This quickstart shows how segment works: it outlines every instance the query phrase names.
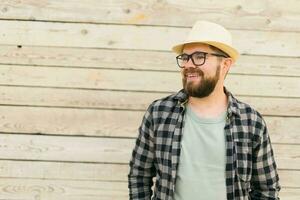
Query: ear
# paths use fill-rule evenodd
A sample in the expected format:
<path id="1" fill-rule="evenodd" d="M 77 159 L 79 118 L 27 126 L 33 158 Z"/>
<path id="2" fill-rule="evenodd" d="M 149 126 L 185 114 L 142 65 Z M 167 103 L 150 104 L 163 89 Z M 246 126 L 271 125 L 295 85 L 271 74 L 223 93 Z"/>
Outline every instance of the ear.
<path id="1" fill-rule="evenodd" d="M 222 66 L 221 64 L 223 72 L 226 74 L 227 74 L 230 68 L 233 64 L 234 62 L 232 58 L 225 58 L 224 60 L 223 58 Z"/>

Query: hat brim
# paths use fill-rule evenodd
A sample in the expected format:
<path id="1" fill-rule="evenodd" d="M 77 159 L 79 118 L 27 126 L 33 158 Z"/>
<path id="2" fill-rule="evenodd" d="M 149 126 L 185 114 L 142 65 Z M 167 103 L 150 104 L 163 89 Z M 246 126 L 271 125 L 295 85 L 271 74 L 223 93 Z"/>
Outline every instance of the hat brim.
<path id="1" fill-rule="evenodd" d="M 181 54 L 183 49 L 184 45 L 189 44 L 195 43 L 199 43 L 211 45 L 223 51 L 229 55 L 234 61 L 235 63 L 239 56 L 239 55 L 238 51 L 232 47 L 227 45 L 226 44 L 213 41 L 190 41 L 192 42 L 187 42 L 176 45 L 172 48 L 173 51 L 178 54 Z"/>

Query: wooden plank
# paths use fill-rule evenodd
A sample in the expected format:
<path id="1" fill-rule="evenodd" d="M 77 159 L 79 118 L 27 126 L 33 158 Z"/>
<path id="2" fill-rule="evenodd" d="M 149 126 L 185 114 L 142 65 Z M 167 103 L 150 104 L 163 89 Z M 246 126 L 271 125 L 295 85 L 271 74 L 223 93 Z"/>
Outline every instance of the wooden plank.
<path id="1" fill-rule="evenodd" d="M 2 8 L 1 19 L 10 19 L 58 21 L 104 23 L 145 24 L 153 25 L 184 26 L 191 26 L 196 19 L 205 19 L 221 23 L 228 27 L 236 29 L 257 29 L 261 30 L 300 31 L 300 26 L 298 26 L 300 5 L 297 0 L 290 0 L 286 1 L 280 0 L 273 0 L 271 5 L 267 0 L 254 1 L 250 4 L 244 1 L 240 0 L 235 1 L 227 0 L 220 4 L 217 0 L 207 1 L 197 1 L 197 3 L 191 1 L 188 3 L 177 0 L 169 1 L 152 1 L 148 0 L 144 1 L 133 0 L 129 1 L 115 0 L 106 1 L 104 0 L 89 0 L 84 2 L 78 1 L 67 1 L 52 0 L 50 2 L 20 1 L 22 2 L 8 1 L 3 2 Z"/>
<path id="2" fill-rule="evenodd" d="M 300 190 L 298 188 L 294 189 L 290 188 L 282 188 L 280 192 L 280 198 L 286 200 L 298 200 L 300 195 Z"/>
<path id="3" fill-rule="evenodd" d="M 281 143 L 290 143 L 299 144 L 300 139 L 299 130 L 299 129 L 295 128 L 299 126 L 296 124 L 300 124 L 300 118 L 296 117 L 295 118 L 277 117 L 263 117 L 266 122 L 271 139 L 272 142 Z M 291 131 L 288 134 L 287 131 Z M 294 140 L 294 141 L 291 140 L 295 139 Z M 293 127 L 288 127 L 291 126 Z"/>
<path id="4" fill-rule="evenodd" d="M 135 138 L 138 133 L 138 128 L 142 120 L 144 111 L 109 110 L 79 109 L 55 108 L 31 107 L 22 107 L 0 106 L 0 131 L 10 133 L 38 134 L 71 135 L 100 136 L 109 137 L 118 137 Z M 284 117 L 275 117 L 268 116 L 264 117 L 266 121 L 272 141 L 276 143 L 290 143 L 299 144 L 300 136 L 300 124 L 299 122 L 300 118 Z"/>
<path id="5" fill-rule="evenodd" d="M 122 139 L 82 137 L 73 137 L 51 136 L 28 135 L 6 134 L 1 134 L 0 137 L 1 144 L 0 149 L 0 158 L 3 159 L 39 160 L 48 161 L 58 161 L 81 162 L 90 162 L 113 163 L 119 163 L 128 164 L 131 156 L 131 151 L 133 147 L 134 141 L 133 139 L 128 139 L 122 138 Z"/>
<path id="6" fill-rule="evenodd" d="M 37 161 L 33 162 L 29 161 L 19 161 L 1 160 L 0 163 L 1 170 L 0 171 L 0 178 L 16 178 L 20 179 L 24 178 L 33 179 L 48 179 L 52 180 L 55 179 L 59 180 L 96 181 L 119 181 L 126 182 L 128 179 L 129 165 L 107 164 L 81 163 L 74 163 L 52 162 L 43 162 Z M 299 187 L 300 183 L 300 171 L 287 170 L 283 170 L 279 169 L 278 172 L 280 179 L 280 185 L 283 187 L 289 187 L 294 188 Z"/>
<path id="7" fill-rule="evenodd" d="M 139 92 L 121 91 L 89 90 L 54 88 L 40 88 L 22 87 L 0 86 L 0 103 L 3 105 L 36 106 L 56 107 L 100 109 L 116 109 L 135 110 L 142 111 L 146 109 L 150 103 L 156 99 L 159 99 L 169 95 L 168 93 L 157 93 Z M 257 110 L 264 115 L 281 116 L 300 116 L 300 98 L 284 98 L 264 97 L 242 96 L 236 96 L 241 101 L 246 102 L 252 106 Z"/>
<path id="8" fill-rule="evenodd" d="M 128 182 L 112 182 L 78 181 L 50 180 L 22 179 L 14 179 L 6 178 L 1 180 L 0 187 L 0 198 L 7 200 L 20 200 L 20 198 L 23 200 L 34 200 L 38 199 L 49 200 L 55 200 L 59 199 L 70 200 L 124 200 L 128 199 Z M 285 188 L 283 187 L 280 192 L 280 198 L 286 200 L 298 200 L 300 193 L 300 188 Z"/>
<path id="9" fill-rule="evenodd" d="M 78 137 L 45 136 L 29 135 L 1 134 L 0 137 L 1 144 L 0 149 L 0 159 L 12 159 L 52 161 L 92 162 L 113 163 L 119 163 L 128 164 L 135 141 L 134 139 L 102 138 Z M 291 169 L 300 170 L 300 145 L 282 144 L 277 144 L 273 143 L 273 148 L 275 153 L 275 157 L 279 167 L 282 169 Z M 285 153 L 289 151 L 289 154 Z"/>
<path id="10" fill-rule="evenodd" d="M 300 161 L 299 157 L 300 153 L 300 145 L 298 144 L 292 145 L 294 144 L 288 144 L 290 145 L 284 144 L 274 144 L 273 142 L 272 146 L 274 151 L 275 157 L 275 159 L 277 163 L 278 168 L 284 169 L 288 169 L 299 170 L 300 168 Z M 294 175 L 297 172 L 293 172 Z M 292 165 L 291 167 L 288 165 Z M 288 154 L 288 155 L 285 154 L 289 153 Z"/>
<path id="11" fill-rule="evenodd" d="M 300 67 L 294 65 L 300 64 L 300 60 L 299 58 L 293 59 L 295 58 L 288 58 L 277 56 L 278 57 L 258 56 L 253 56 L 241 55 L 239 59 L 236 64 L 232 66 L 229 73 L 234 74 L 240 74 L 267 75 L 288 76 L 295 76 L 299 77 L 300 73 Z M 287 66 L 290 65 L 289 67 Z"/>
<path id="12" fill-rule="evenodd" d="M 6 28 L 4 33 L 0 35 L 0 44 L 13 45 L 46 46 L 75 47 L 104 48 L 124 49 L 147 50 L 154 50 L 169 51 L 173 45 L 183 40 L 191 28 L 165 27 L 123 25 L 93 24 L 62 23 L 44 22 L 18 21 L 12 21 L 2 20 L 0 23 L 1 26 Z M 234 41 L 234 45 L 240 52 L 245 54 L 278 56 L 299 57 L 300 55 L 298 48 L 300 44 L 300 33 L 296 32 L 268 32 L 249 30 L 232 30 Z"/>
<path id="13" fill-rule="evenodd" d="M 44 179 L 70 180 L 85 181 L 121 181 L 125 182 L 128 178 L 129 166 L 128 164 L 110 164 L 92 163 L 56 162 L 34 161 L 22 161 L 0 160 L 0 179 L 5 178 L 13 178 Z"/>
<path id="14" fill-rule="evenodd" d="M 60 107 L 100 109 L 114 109 L 131 110 L 144 111 L 148 107 L 150 103 L 156 99 L 162 98 L 171 94 L 172 93 L 154 93 L 142 92 L 120 91 L 98 90 L 65 89 L 61 88 L 40 88 L 24 87 L 4 86 L 0 86 L 0 103 L 3 105 L 15 105 L 38 106 Z M 288 101 L 291 99 L 283 99 Z M 292 110 L 287 112 L 293 112 Z"/>
<path id="15" fill-rule="evenodd" d="M 48 200 L 56 200 L 60 199 L 69 200 L 123 200 L 128 199 L 128 191 L 126 182 L 112 182 L 90 181 L 76 181 L 54 180 L 30 179 L 16 179 L 2 178 L 0 184 L 0 199 L 7 200 L 35 200 L 39 199 Z"/>
<path id="16" fill-rule="evenodd" d="M 113 110 L 103 110 L 81 109 L 44 108 L 24 107 L 4 107 L 0 106 L 0 130 L 4 132 L 21 133 L 34 133 L 47 134 L 70 135 L 102 136 L 115 137 L 136 137 L 138 127 L 142 119 L 144 112 L 133 112 Z"/>
<path id="17" fill-rule="evenodd" d="M 239 96 L 237 97 L 240 101 L 245 102 L 253 107 L 258 111 L 264 115 L 283 116 L 293 116 L 298 117 L 300 114 L 300 99 L 296 98 L 290 98 L 292 99 L 286 98 L 271 98 L 265 97 L 267 98 L 259 97 L 243 96 Z"/>
<path id="18" fill-rule="evenodd" d="M 298 170 L 278 170 L 279 177 L 280 179 L 280 183 L 282 187 L 300 188 L 300 171 Z"/>
<path id="19" fill-rule="evenodd" d="M 144 71 L 122 70 L 100 69 L 65 68 L 21 66 L 2 65 L 0 69 L 0 85 L 25 86 L 35 86 L 73 88 L 98 89 L 136 91 L 140 91 L 175 92 L 182 88 L 181 77 L 180 72 L 166 72 L 148 71 L 146 74 Z M 300 97 L 300 83 L 298 77 L 260 76 L 231 74 L 226 77 L 225 84 L 234 94 L 240 95 L 244 95 L 284 97 Z M 255 83 L 255 87 L 253 87 L 253 83 Z"/>
<path id="20" fill-rule="evenodd" d="M 0 63 L 6 64 L 56 66 L 72 67 L 93 68 L 127 69 L 148 70 L 180 71 L 176 64 L 174 53 L 157 51 L 134 51 L 130 50 L 108 49 L 71 48 L 49 47 L 44 47 L 24 46 L 20 48 L 13 46 L 1 45 L 0 52 Z M 232 74 L 261 75 L 300 76 L 300 58 L 281 57 L 279 56 L 274 57 L 266 56 L 254 56 L 242 55 L 234 66 L 230 70 L 231 75 Z"/>

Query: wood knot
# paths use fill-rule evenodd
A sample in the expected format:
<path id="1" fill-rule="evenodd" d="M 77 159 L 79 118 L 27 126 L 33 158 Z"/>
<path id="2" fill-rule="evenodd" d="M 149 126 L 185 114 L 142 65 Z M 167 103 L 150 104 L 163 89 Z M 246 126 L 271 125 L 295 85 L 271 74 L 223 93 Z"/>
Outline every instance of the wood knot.
<path id="1" fill-rule="evenodd" d="M 128 14 L 132 11 L 128 8 L 126 9 L 123 10 L 123 11 Z"/>
<path id="2" fill-rule="evenodd" d="M 241 5 L 237 5 L 236 8 L 237 10 L 241 10 L 242 8 L 242 6 Z"/>
<path id="3" fill-rule="evenodd" d="M 1 11 L 4 13 L 8 11 L 8 8 L 7 7 L 3 7 Z"/>
<path id="4" fill-rule="evenodd" d="M 82 29 L 81 32 L 82 35 L 86 35 L 88 32 L 88 30 L 84 29 Z"/>

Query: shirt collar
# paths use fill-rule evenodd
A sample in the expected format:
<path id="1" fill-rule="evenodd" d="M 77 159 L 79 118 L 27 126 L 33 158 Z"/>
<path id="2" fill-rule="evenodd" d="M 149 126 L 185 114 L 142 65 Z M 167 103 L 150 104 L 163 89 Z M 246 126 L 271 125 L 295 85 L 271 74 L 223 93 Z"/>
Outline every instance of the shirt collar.
<path id="1" fill-rule="evenodd" d="M 240 114 L 239 104 L 238 100 L 224 87 L 224 91 L 228 98 L 228 108 L 227 110 L 229 118 L 233 114 L 240 116 L 241 112 Z M 182 89 L 176 94 L 175 93 L 174 99 L 179 101 L 177 102 L 182 106 L 187 103 L 188 99 L 188 94 L 184 91 L 186 90 Z"/>

